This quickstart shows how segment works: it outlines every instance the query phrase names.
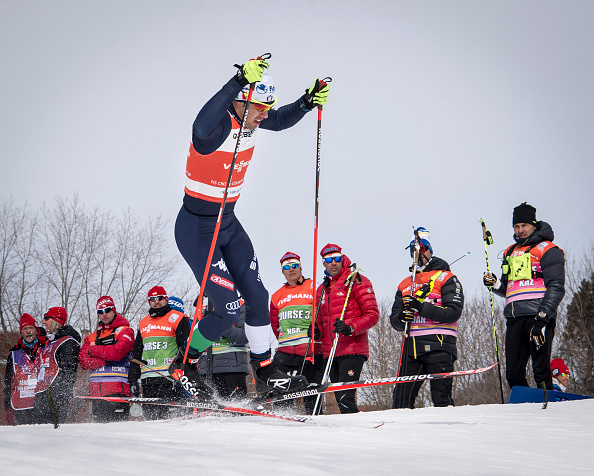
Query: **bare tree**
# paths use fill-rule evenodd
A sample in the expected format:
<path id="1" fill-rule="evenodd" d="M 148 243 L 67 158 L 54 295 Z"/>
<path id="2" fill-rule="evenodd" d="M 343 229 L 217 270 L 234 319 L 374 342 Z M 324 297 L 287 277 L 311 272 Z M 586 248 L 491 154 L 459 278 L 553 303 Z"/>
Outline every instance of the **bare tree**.
<path id="1" fill-rule="evenodd" d="M 35 271 L 34 260 L 34 250 L 37 225 L 37 217 L 35 213 L 30 213 L 27 205 L 19 208 L 12 199 L 0 201 L 0 325 L 3 332 L 12 332 L 18 329 L 19 318 L 23 313 L 38 281 Z"/>

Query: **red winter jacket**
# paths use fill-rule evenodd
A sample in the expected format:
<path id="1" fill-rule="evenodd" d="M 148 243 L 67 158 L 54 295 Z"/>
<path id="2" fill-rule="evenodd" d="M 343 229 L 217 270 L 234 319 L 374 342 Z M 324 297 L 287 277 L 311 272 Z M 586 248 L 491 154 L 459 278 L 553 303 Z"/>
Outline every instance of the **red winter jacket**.
<path id="1" fill-rule="evenodd" d="M 114 345 L 90 345 L 95 342 L 96 335 L 96 331 L 86 337 L 79 353 L 79 361 L 82 368 L 86 370 L 94 370 L 125 358 L 132 351 L 134 344 L 134 331 L 130 326 L 129 321 L 124 317 L 118 314 L 110 324 L 105 325 L 100 322 L 101 337 L 105 337 L 111 333 L 113 329 L 121 328 L 114 333 L 116 341 Z M 89 396 L 100 396 L 118 394 L 131 395 L 128 383 L 113 381 L 104 381 L 100 382 L 89 382 Z"/>
<path id="2" fill-rule="evenodd" d="M 361 281 L 356 280 L 352 289 L 344 316 L 344 322 L 354 328 L 353 334 L 349 336 L 339 335 L 335 356 L 339 356 L 357 354 L 369 357 L 368 330 L 377 324 L 379 320 L 379 311 L 374 291 L 371 282 L 364 276 L 360 275 Z M 344 254 L 342 271 L 334 278 L 330 278 L 330 287 L 325 291 L 324 298 L 318 316 L 317 323 L 322 332 L 322 349 L 324 358 L 329 357 L 335 336 L 333 325 L 336 319 L 340 318 L 348 290 L 344 283 L 351 271 L 350 266 L 352 261 Z M 318 289 L 316 295 L 320 296 L 324 287 L 323 283 Z"/>

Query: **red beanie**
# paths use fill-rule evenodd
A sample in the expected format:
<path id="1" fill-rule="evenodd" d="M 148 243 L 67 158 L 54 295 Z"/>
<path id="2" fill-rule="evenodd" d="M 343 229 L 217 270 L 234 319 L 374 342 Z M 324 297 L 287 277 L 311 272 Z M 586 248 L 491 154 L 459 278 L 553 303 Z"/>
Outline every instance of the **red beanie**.
<path id="1" fill-rule="evenodd" d="M 300 256 L 295 253 L 291 252 L 286 252 L 280 260 L 281 265 L 284 261 L 291 259 L 294 259 L 298 261 L 300 261 Z"/>
<path id="2" fill-rule="evenodd" d="M 333 253 L 340 253 L 342 252 L 342 248 L 335 244 L 331 244 L 329 243 L 321 250 L 320 255 L 323 257 L 328 254 Z"/>
<path id="3" fill-rule="evenodd" d="M 148 298 L 155 296 L 164 296 L 168 301 L 168 297 L 166 292 L 164 288 L 160 286 L 155 286 L 149 290 L 148 294 Z"/>
<path id="4" fill-rule="evenodd" d="M 563 359 L 559 358 L 555 359 L 553 359 L 550 364 L 551 368 L 552 376 L 555 377 L 560 374 L 564 373 L 569 374 L 570 372 L 569 368 L 568 368 Z"/>
<path id="5" fill-rule="evenodd" d="M 20 322 L 19 333 L 24 327 L 28 326 L 32 326 L 36 327 L 36 323 L 34 318 L 30 315 L 26 313 L 25 313 L 21 315 Z"/>
<path id="6" fill-rule="evenodd" d="M 57 322 L 65 326 L 67 318 L 67 313 L 64 307 L 51 307 L 44 315 L 44 317 L 48 317 L 53 319 Z"/>
<path id="7" fill-rule="evenodd" d="M 105 308 L 111 307 L 112 308 L 114 312 L 116 312 L 114 300 L 109 296 L 102 296 L 97 300 L 96 309 L 97 310 L 101 310 Z"/>

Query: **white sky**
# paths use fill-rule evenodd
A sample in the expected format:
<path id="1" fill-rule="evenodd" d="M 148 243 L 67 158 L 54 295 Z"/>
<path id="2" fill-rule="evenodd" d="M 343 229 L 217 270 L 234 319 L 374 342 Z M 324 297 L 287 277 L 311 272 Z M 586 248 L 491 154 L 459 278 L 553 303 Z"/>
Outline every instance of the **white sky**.
<path id="1" fill-rule="evenodd" d="M 0 157 L 4 177 L 1 195 L 34 206 L 78 193 L 84 205 L 118 213 L 127 207 L 141 216 L 158 215 L 171 218 L 171 243 L 174 250 L 173 224 L 182 200 L 186 155 L 197 110 L 236 72 L 232 65 L 269 51 L 272 55 L 270 73 L 275 80 L 280 105 L 296 100 L 316 77 L 334 77 L 323 120 L 319 246 L 336 241 L 372 281 L 379 297 L 392 297 L 399 282 L 407 275 L 410 258 L 405 250 L 415 225 L 429 228 L 435 253 L 449 262 L 471 250 L 454 268 L 468 294 L 480 291 L 485 257 L 478 217 L 483 217 L 495 238 L 490 261 L 512 241 L 511 216 L 513 207 L 526 200 L 538 209 L 537 217 L 552 224 L 558 245 L 575 255 L 589 248 L 594 231 L 591 217 L 594 127 L 594 3 L 590 1 L 321 1 L 247 2 L 153 1 L 31 1 L 0 0 L 0 56 L 1 60 Z M 236 211 L 258 252 L 263 280 L 271 293 L 283 283 L 277 260 L 289 249 L 302 256 L 306 276 L 312 269 L 316 134 L 316 113 L 311 113 L 294 128 L 277 134 L 262 130 Z"/>
<path id="2" fill-rule="evenodd" d="M 44 475 L 140 475 L 189 474 L 222 476 L 283 474 L 301 476 L 402 474 L 477 475 L 514 475 L 547 474 L 591 475 L 594 415 L 594 399 L 570 402 L 550 403 L 545 411 L 540 404 L 491 405 L 402 410 L 316 417 L 316 424 L 312 425 L 252 417 L 207 417 L 196 420 L 61 425 L 57 430 L 51 425 L 11 427 L 0 426 L 0 441 L 2 469 L 5 474 L 18 474 L 25 469 L 35 468 Z"/>

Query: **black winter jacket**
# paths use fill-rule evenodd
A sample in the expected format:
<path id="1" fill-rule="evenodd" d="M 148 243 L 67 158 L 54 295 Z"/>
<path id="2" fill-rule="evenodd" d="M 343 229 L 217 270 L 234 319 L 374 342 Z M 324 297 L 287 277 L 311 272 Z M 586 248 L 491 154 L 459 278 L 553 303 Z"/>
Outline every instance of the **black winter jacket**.
<path id="1" fill-rule="evenodd" d="M 464 299 L 462 287 L 456 276 L 451 276 L 443 285 L 441 289 L 442 306 L 438 306 L 427 302 L 423 303 L 420 314 L 429 319 L 444 323 L 455 323 L 462 314 Z M 445 351 L 457 358 L 456 336 L 431 334 L 412 338 L 408 348 L 408 355 L 417 357 L 425 353 L 436 351 Z M 404 331 L 405 326 L 399 317 L 403 311 L 403 305 L 402 292 L 397 290 L 390 317 L 391 326 L 398 331 Z M 441 270 L 450 271 L 448 263 L 443 259 L 433 256 L 422 272 L 428 272 Z"/>
<path id="2" fill-rule="evenodd" d="M 504 311 L 505 318 L 526 317 L 534 317 L 541 311 L 546 312 L 547 320 L 556 318 L 558 307 L 565 294 L 565 272 L 564 268 L 565 260 L 563 251 L 556 246 L 546 251 L 540 261 L 544 282 L 546 289 L 545 296 L 541 298 L 516 301 L 505 306 Z M 538 221 L 536 227 L 536 231 L 525 240 L 521 240 L 514 235 L 514 239 L 519 246 L 532 246 L 544 241 L 553 241 L 554 233 L 551 226 L 547 222 Z M 508 275 L 502 275 L 500 287 L 494 291 L 497 295 L 505 297 L 508 280 Z"/>

